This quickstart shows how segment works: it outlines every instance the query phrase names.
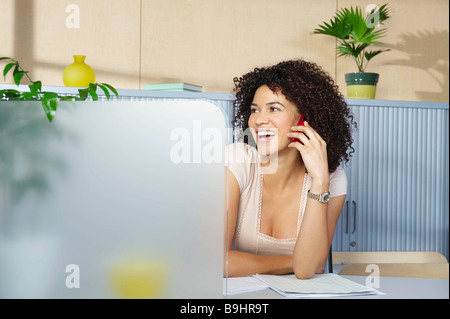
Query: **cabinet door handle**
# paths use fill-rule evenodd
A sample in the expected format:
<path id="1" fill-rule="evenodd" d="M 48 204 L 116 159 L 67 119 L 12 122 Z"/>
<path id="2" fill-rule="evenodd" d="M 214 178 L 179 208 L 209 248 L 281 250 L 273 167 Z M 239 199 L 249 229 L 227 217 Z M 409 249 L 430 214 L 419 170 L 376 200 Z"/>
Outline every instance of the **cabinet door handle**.
<path id="1" fill-rule="evenodd" d="M 356 230 L 356 218 L 357 214 L 356 209 L 356 201 L 352 201 L 353 211 L 353 229 L 352 234 L 354 234 Z"/>
<path id="2" fill-rule="evenodd" d="M 346 206 L 346 220 L 345 233 L 348 234 L 349 230 L 349 210 L 348 212 L 349 207 L 347 206 L 349 206 L 349 202 L 347 201 L 345 202 Z"/>

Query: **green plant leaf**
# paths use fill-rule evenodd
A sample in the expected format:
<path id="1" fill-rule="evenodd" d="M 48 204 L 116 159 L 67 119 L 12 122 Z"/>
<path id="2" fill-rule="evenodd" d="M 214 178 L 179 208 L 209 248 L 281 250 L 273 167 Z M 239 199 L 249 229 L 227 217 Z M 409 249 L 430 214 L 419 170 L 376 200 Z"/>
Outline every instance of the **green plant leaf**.
<path id="1" fill-rule="evenodd" d="M 93 100 L 93 101 L 97 101 L 98 99 L 98 94 L 96 93 L 97 85 L 91 83 L 87 89 L 88 93 L 92 96 Z"/>
<path id="2" fill-rule="evenodd" d="M 58 94 L 54 92 L 43 92 L 43 99 L 54 99 L 58 98 Z"/>
<path id="3" fill-rule="evenodd" d="M 39 97 L 39 93 L 41 90 L 42 86 L 41 81 L 36 81 L 29 85 L 30 92 L 37 97 Z"/>
<path id="4" fill-rule="evenodd" d="M 18 63 L 12 62 L 10 63 L 9 63 L 4 67 L 3 74 L 3 75 L 5 79 L 7 74 L 10 70 L 10 69 L 18 65 L 16 64 Z"/>
<path id="5" fill-rule="evenodd" d="M 114 93 L 117 98 L 119 97 L 119 95 L 116 89 L 112 86 L 106 83 L 100 83 L 105 86 Z"/>
<path id="6" fill-rule="evenodd" d="M 83 101 L 86 100 L 89 94 L 87 89 L 80 89 L 78 90 L 79 92 L 79 99 Z"/>
<path id="7" fill-rule="evenodd" d="M 31 92 L 24 92 L 21 94 L 24 100 L 37 100 L 38 98 L 38 96 Z"/>
<path id="8" fill-rule="evenodd" d="M 383 52 L 390 51 L 390 49 L 383 49 L 385 50 L 368 51 L 365 52 L 365 57 L 367 61 L 371 60 L 374 57 Z"/>
<path id="9" fill-rule="evenodd" d="M 350 31 L 350 29 L 348 25 L 344 16 L 338 13 L 338 15 L 330 20 L 330 23 L 323 22 L 325 23 L 323 25 L 319 25 L 319 28 L 315 29 L 313 33 L 318 34 L 322 34 L 331 36 L 335 37 L 339 39 L 348 39 L 348 35 Z"/>
<path id="10" fill-rule="evenodd" d="M 389 9 L 387 6 L 387 4 L 385 4 L 380 7 L 378 7 L 378 19 L 377 23 L 379 27 L 381 25 L 390 18 L 390 14 Z M 375 21 L 371 21 L 372 17 L 376 14 L 375 7 L 369 14 L 366 18 L 366 24 L 369 25 L 374 24 Z"/>
<path id="11" fill-rule="evenodd" d="M 41 81 L 34 81 L 33 83 L 32 81 L 32 85 L 40 91 L 42 87 L 42 85 Z"/>
<path id="12" fill-rule="evenodd" d="M 358 45 L 355 45 L 354 48 L 354 54 L 355 52 L 356 56 L 358 56 L 364 53 L 362 52 L 370 45 L 366 43 L 362 43 Z"/>
<path id="13" fill-rule="evenodd" d="M 44 97 L 41 101 L 42 106 L 47 117 L 51 123 L 56 113 L 57 106 L 57 102 L 56 98 L 46 98 Z M 50 92 L 44 92 L 44 94 L 47 93 L 52 93 Z"/>
<path id="14" fill-rule="evenodd" d="M 103 84 L 98 84 L 98 86 L 105 94 L 105 95 L 109 101 L 110 95 L 110 94 L 106 86 L 102 85 Z"/>
<path id="15" fill-rule="evenodd" d="M 0 60 L 7 60 L 5 59 L 13 60 L 9 57 L 0 57 Z"/>
<path id="16" fill-rule="evenodd" d="M 345 10 L 345 16 L 347 23 L 348 23 L 351 30 L 350 35 L 353 39 L 354 42 L 359 42 L 361 38 L 363 38 L 366 33 L 368 29 L 366 22 L 363 16 L 362 10 L 358 7 L 354 8 L 356 9 L 351 8 L 350 10 L 346 9 Z"/>
<path id="17" fill-rule="evenodd" d="M 350 44 L 346 43 L 348 42 L 343 42 L 342 44 L 337 47 L 337 52 L 338 56 L 344 56 L 348 55 L 353 56 L 353 49 Z"/>
<path id="18" fill-rule="evenodd" d="M 74 101 L 78 100 L 79 97 L 75 96 L 59 96 L 59 100 L 62 101 Z"/>
<path id="19" fill-rule="evenodd" d="M 14 76 L 14 81 L 16 85 L 19 85 L 23 77 L 27 72 L 28 74 L 28 71 L 17 71 L 17 73 L 15 69 L 13 76 Z"/>
<path id="20" fill-rule="evenodd" d="M 371 44 L 381 44 L 381 42 L 374 41 L 382 37 L 384 37 L 387 30 L 385 29 L 381 29 L 368 34 L 364 39 L 363 37 L 362 41 L 367 42 Z"/>
<path id="21" fill-rule="evenodd" d="M 340 51 L 340 55 L 350 55 L 356 58 L 357 57 L 361 54 L 364 49 L 368 47 L 368 44 L 363 43 L 358 45 L 353 44 L 355 43 L 343 42 L 343 44 L 339 46 L 338 47 L 338 51 Z"/>
<path id="22" fill-rule="evenodd" d="M 0 90 L 0 99 L 6 98 L 7 99 L 15 99 L 19 98 L 21 94 L 20 93 L 19 91 L 11 89 L 3 89 L 5 90 Z"/>

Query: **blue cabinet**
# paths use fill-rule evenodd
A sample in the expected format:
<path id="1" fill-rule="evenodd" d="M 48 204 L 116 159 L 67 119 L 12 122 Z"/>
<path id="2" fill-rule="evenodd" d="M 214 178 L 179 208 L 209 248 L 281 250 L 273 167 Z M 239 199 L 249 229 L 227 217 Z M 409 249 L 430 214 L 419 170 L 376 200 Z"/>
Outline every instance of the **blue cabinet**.
<path id="1" fill-rule="evenodd" d="M 347 165 L 342 164 L 348 176 L 348 194 L 336 230 L 333 242 L 333 251 L 437 251 L 449 258 L 449 107 L 448 103 L 437 103 L 367 100 L 347 100 L 358 126 L 353 136 L 355 152 Z"/>
<path id="2" fill-rule="evenodd" d="M 449 103 L 348 99 L 348 104 L 351 108 L 358 126 L 353 136 L 355 152 L 347 165 L 342 164 L 348 176 L 348 194 L 337 225 L 332 245 L 334 251 L 437 251 L 449 258 Z M 140 90 L 119 90 L 120 100 L 166 100 L 193 99 L 208 100 L 217 106 L 228 119 L 229 127 L 233 116 L 233 105 L 234 95 L 230 94 L 198 93 L 194 92 L 160 92 Z M 75 88 L 61 87 L 47 87 L 46 89 L 54 92 L 72 94 Z M 12 85 L 1 85 L 0 88 L 18 88 Z M 28 90 L 27 86 L 21 85 L 20 89 Z M 99 92 L 100 99 L 104 99 L 103 92 Z"/>

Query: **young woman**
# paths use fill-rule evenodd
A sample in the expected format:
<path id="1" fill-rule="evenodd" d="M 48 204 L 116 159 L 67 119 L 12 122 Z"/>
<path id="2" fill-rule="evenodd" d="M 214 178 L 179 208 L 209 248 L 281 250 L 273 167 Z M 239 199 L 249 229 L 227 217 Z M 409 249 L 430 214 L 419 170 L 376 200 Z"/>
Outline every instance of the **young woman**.
<path id="1" fill-rule="evenodd" d="M 245 132 L 251 131 L 256 148 L 244 143 L 234 143 L 228 147 L 229 160 L 226 170 L 228 181 L 228 220 L 226 232 L 227 276 L 247 276 L 257 273 L 274 274 L 295 273 L 298 278 L 306 279 L 323 272 L 338 219 L 345 201 L 347 181 L 344 171 L 339 165 L 342 160 L 348 161 L 352 143 L 351 126 L 355 124 L 344 99 L 331 78 L 316 64 L 300 60 L 283 62 L 271 67 L 255 69 L 239 78 L 234 79 L 236 96 L 234 126 Z M 302 115 L 306 122 L 298 123 Z"/>

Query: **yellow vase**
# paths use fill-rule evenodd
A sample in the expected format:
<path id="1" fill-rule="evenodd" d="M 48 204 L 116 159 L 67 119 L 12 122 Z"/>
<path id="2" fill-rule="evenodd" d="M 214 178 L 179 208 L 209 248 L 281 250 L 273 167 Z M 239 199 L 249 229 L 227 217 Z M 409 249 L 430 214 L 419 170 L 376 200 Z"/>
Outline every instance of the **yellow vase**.
<path id="1" fill-rule="evenodd" d="M 86 56 L 80 55 L 74 55 L 74 63 L 73 63 L 66 67 L 63 73 L 63 79 L 65 86 L 78 87 L 88 87 L 90 83 L 95 83 L 95 74 L 93 70 L 89 65 L 85 64 L 85 60 Z"/>

